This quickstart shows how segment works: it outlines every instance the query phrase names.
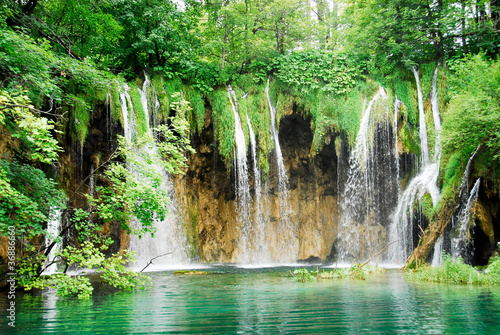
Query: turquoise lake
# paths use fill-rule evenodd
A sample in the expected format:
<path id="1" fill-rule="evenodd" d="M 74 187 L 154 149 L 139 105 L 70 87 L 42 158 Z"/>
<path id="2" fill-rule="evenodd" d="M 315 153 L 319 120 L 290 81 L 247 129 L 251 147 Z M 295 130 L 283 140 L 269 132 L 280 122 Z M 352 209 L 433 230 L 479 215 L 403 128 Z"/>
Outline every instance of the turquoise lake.
<path id="1" fill-rule="evenodd" d="M 390 270 L 365 281 L 355 280 L 329 280 L 300 283 L 291 278 L 288 268 L 247 269 L 225 266 L 208 268 L 209 275 L 174 275 L 172 271 L 150 273 L 154 287 L 150 290 L 129 292 L 111 292 L 105 288 L 97 288 L 90 300 L 61 299 L 52 291 L 34 295 L 18 293 L 16 299 L 16 329 L 8 327 L 5 315 L 7 301 L 5 293 L 0 299 L 3 319 L 0 329 L 0 334 L 46 334 L 235 334 L 242 333 L 275 334 L 335 333 L 344 334 L 374 333 L 435 334 L 465 333 L 491 334 L 500 332 L 500 287 L 462 286 L 406 282 L 398 270 Z"/>

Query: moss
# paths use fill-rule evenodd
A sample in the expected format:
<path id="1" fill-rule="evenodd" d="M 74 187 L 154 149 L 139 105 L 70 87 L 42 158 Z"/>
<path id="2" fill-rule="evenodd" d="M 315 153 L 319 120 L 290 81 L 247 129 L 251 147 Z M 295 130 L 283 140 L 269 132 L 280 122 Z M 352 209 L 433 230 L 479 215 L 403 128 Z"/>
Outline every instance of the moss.
<path id="1" fill-rule="evenodd" d="M 356 89 L 351 91 L 344 97 L 339 97 L 338 102 L 338 120 L 340 128 L 346 132 L 347 135 L 348 145 L 353 146 L 355 142 L 357 134 L 359 130 L 360 122 L 363 112 L 363 107 L 364 97 L 361 91 Z"/>
<path id="2" fill-rule="evenodd" d="M 205 275 L 209 274 L 209 273 L 205 271 L 191 270 L 179 270 L 174 272 L 174 275 Z"/>
<path id="3" fill-rule="evenodd" d="M 434 209 L 433 205 L 432 198 L 429 193 L 426 193 L 421 199 L 420 201 L 422 213 L 428 220 L 431 220 L 434 214 Z"/>
<path id="4" fill-rule="evenodd" d="M 270 127 L 271 118 L 264 84 L 254 85 L 250 88 L 251 95 L 250 93 L 247 98 L 242 101 L 241 108 L 246 109 L 246 112 L 249 117 L 255 134 L 258 147 L 258 160 L 260 169 L 262 170 L 264 175 L 268 175 L 269 169 L 268 155 L 273 146 L 269 129 Z"/>
<path id="5" fill-rule="evenodd" d="M 234 115 L 228 97 L 226 88 L 220 88 L 215 90 L 214 90 L 209 98 L 210 103 L 212 107 L 212 113 L 215 137 L 218 144 L 218 150 L 224 160 L 225 164 L 228 169 L 231 168 L 234 152 L 233 148 L 235 144 L 234 139 L 234 131 L 235 133 L 234 124 Z"/>
<path id="6" fill-rule="evenodd" d="M 123 116 L 121 108 L 120 95 L 120 91 L 119 84 L 122 84 L 117 82 L 116 82 L 114 83 L 109 88 L 109 94 L 107 98 L 107 100 L 111 109 L 111 114 L 114 121 L 119 121 L 123 128 L 124 123 Z"/>
<path id="7" fill-rule="evenodd" d="M 205 101 L 201 92 L 195 89 L 190 86 L 183 86 L 184 99 L 190 102 L 192 109 L 187 117 L 189 124 L 190 122 L 191 131 L 195 131 L 199 134 L 202 130 L 204 125 L 205 113 Z"/>
<path id="8" fill-rule="evenodd" d="M 163 76 L 156 76 L 151 79 L 152 85 L 158 96 L 160 107 L 157 112 L 157 116 L 159 121 L 166 120 L 170 113 L 170 106 L 172 102 L 171 98 L 174 93 L 179 92 L 183 92 L 182 88 L 183 88 L 182 82 L 179 78 L 175 78 L 166 80 Z"/>
<path id="9" fill-rule="evenodd" d="M 82 147 L 85 141 L 90 123 L 90 118 L 91 108 L 83 98 L 79 96 L 70 96 L 68 103 L 72 106 L 71 110 L 72 114 L 71 130 L 74 138 L 78 141 Z"/>
<path id="10" fill-rule="evenodd" d="M 147 124 L 145 113 L 141 100 L 140 92 L 137 87 L 131 87 L 129 93 L 133 106 L 133 112 L 135 120 L 135 128 L 138 136 L 141 136 L 147 133 L 148 129 Z"/>

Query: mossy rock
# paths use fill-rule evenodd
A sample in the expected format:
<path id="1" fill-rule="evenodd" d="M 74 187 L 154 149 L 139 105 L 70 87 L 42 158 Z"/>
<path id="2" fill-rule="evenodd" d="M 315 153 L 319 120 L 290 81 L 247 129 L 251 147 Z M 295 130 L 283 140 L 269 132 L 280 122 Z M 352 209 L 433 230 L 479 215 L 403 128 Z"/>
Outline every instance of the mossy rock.
<path id="1" fill-rule="evenodd" d="M 181 271 L 176 271 L 175 270 L 174 275 L 206 275 L 209 273 L 205 271 L 189 270 L 179 270 Z"/>

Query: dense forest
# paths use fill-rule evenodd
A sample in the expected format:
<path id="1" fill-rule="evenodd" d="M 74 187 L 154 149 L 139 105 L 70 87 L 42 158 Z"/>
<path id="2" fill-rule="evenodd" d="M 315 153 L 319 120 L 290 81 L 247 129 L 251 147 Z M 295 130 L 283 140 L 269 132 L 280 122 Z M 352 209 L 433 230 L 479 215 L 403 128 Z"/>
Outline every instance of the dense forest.
<path id="1" fill-rule="evenodd" d="M 259 167 L 266 176 L 271 170 L 267 158 L 274 146 L 269 128 L 270 116 L 261 111 L 267 107 L 266 90 L 279 102 L 276 123 L 292 111 L 310 119 L 313 138 L 309 155 L 316 156 L 335 133 L 346 148 L 354 148 L 365 97 L 374 95 L 381 84 L 391 96 L 404 104 L 398 115 L 400 152 L 426 160 L 419 138 L 419 124 L 427 123 L 431 154 L 440 153 L 438 185 L 442 195 L 436 205 L 424 196 L 420 208 L 430 223 L 421 236 L 418 252 L 406 261 L 409 267 L 425 259 L 450 220 L 460 200 L 460 185 L 470 157 L 475 157 L 470 176 L 482 179 L 489 202 L 490 241 L 495 244 L 500 238 L 497 214 L 500 202 L 500 2 L 479 0 L 446 1 L 384 0 L 354 1 L 318 0 L 100 0 L 6 0 L 0 6 L 0 229 L 4 272 L 18 272 L 18 284 L 27 288 L 53 286 L 68 294 L 91 295 L 92 287 L 86 278 L 62 275 L 40 276 L 48 265 L 44 262 L 54 244 L 43 243 L 50 217 L 58 209 L 69 214 L 68 228 L 75 234 L 75 244 L 62 250 L 59 258 L 66 268 L 73 265 L 97 269 L 105 282 L 125 289 L 147 285 L 147 278 L 124 266 L 134 255 L 111 247 L 116 241 L 106 232 L 112 224 L 128 234 L 144 235 L 155 232 L 154 221 L 167 215 L 169 194 L 159 186 L 162 175 L 149 167 L 157 161 L 171 174 L 185 173 L 190 153 L 195 153 L 189 141 L 202 133 L 210 117 L 218 151 L 227 171 L 231 171 L 235 153 L 235 119 L 227 100 L 227 84 L 241 96 L 250 95 L 239 107 L 252 123 L 258 140 Z M 120 95 L 126 82 L 137 87 L 149 80 L 160 98 L 155 132 L 148 132 L 149 120 L 137 115 L 138 131 L 129 138 L 115 133 L 115 144 L 91 158 L 101 181 L 96 191 L 83 196 L 81 188 L 93 175 L 83 174 L 72 181 L 66 170 L 74 168 L 68 157 L 82 155 L 92 134 L 90 125 L 109 114 L 116 124 L 114 130 L 123 134 L 127 121 L 122 118 Z M 442 129 L 433 122 L 426 97 L 437 93 Z M 142 96 L 131 92 L 131 104 L 138 110 Z M 155 146 L 146 156 L 138 154 L 137 147 Z M 139 229 L 128 224 L 133 216 L 142 224 Z M 250 128 L 242 127 L 248 144 Z M 430 86 L 436 75 L 437 92 Z M 10 240 L 16 248 L 14 254 L 8 246 Z"/>

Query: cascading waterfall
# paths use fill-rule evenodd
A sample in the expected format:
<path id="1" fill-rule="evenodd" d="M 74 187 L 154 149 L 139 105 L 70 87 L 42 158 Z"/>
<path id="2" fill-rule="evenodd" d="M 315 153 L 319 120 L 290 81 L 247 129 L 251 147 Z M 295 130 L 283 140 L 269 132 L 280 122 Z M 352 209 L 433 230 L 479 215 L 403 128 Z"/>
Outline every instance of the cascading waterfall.
<path id="1" fill-rule="evenodd" d="M 58 268 L 56 263 L 49 264 L 54 261 L 54 258 L 57 251 L 61 250 L 62 246 L 62 242 L 56 241 L 61 231 L 62 225 L 62 210 L 55 210 L 51 208 L 50 210 L 49 217 L 50 218 L 47 224 L 47 233 L 45 236 L 45 246 L 47 247 L 51 245 L 55 240 L 56 242 L 47 256 L 46 264 L 48 265 L 43 273 L 45 275 L 49 275 L 53 274 L 57 272 Z"/>
<path id="2" fill-rule="evenodd" d="M 148 264 L 148 262 L 157 257 L 147 270 L 155 270 L 178 266 L 188 262 L 186 242 L 179 224 L 181 221 L 178 216 L 178 210 L 175 198 L 175 192 L 172 180 L 159 161 L 155 162 L 153 161 L 150 167 L 163 176 L 162 190 L 168 193 L 170 200 L 168 207 L 169 209 L 169 215 L 162 221 L 157 220 L 154 225 L 157 229 L 154 238 L 148 234 L 140 238 L 135 235 L 131 235 L 129 245 L 129 249 L 135 251 L 137 260 L 132 266 L 141 269 Z M 124 132 L 127 140 L 132 141 L 132 135 L 136 133 L 134 112 L 130 97 L 128 93 L 130 89 L 125 83 L 124 92 L 120 94 L 120 98 L 124 122 Z M 146 123 L 148 132 L 152 137 L 152 131 L 149 126 L 150 115 L 148 101 L 148 91 L 150 86 L 150 82 L 147 76 L 142 89 L 138 88 L 141 97 L 141 101 L 147 122 Z M 140 151 L 145 151 L 150 154 L 156 154 L 156 147 L 149 148 L 145 147 L 137 149 Z M 131 225 L 141 225 L 136 219 L 132 219 Z"/>
<path id="3" fill-rule="evenodd" d="M 273 106 L 269 92 L 270 84 L 270 78 L 268 77 L 265 91 L 271 116 L 271 122 L 270 127 L 271 139 L 274 143 L 275 147 L 274 151 L 275 153 L 278 173 L 277 177 L 277 189 L 280 205 L 280 224 L 277 233 L 278 244 L 280 249 L 278 251 L 277 260 L 282 261 L 296 261 L 298 254 L 298 244 L 297 229 L 292 222 L 291 218 L 292 214 L 292 210 L 288 200 L 289 183 L 287 174 L 283 159 L 281 148 L 279 141 L 278 132 L 276 128 L 276 113 L 278 102 Z"/>
<path id="4" fill-rule="evenodd" d="M 436 133 L 436 140 L 434 157 L 432 163 L 430 159 L 428 143 L 427 128 L 425 121 L 425 114 L 423 96 L 420 84 L 419 70 L 413 67 L 412 70 L 416 81 L 419 115 L 419 136 L 421 151 L 421 165 L 420 172 L 413 178 L 400 197 L 393 217 L 393 221 L 391 229 L 391 240 L 397 240 L 399 241 L 390 248 L 390 257 L 389 261 L 396 260 L 401 263 L 405 261 L 412 251 L 415 243 L 413 232 L 415 223 L 413 222 L 414 214 L 414 203 L 418 200 L 420 205 L 422 199 L 425 194 L 429 194 L 434 207 L 439 200 L 441 195 L 437 184 L 441 154 L 440 137 L 441 126 L 437 90 L 437 77 L 439 64 L 437 64 L 433 76 L 431 86 L 431 105 Z M 439 249 L 434 251 L 439 254 Z"/>
<path id="5" fill-rule="evenodd" d="M 336 246 L 339 261 L 348 262 L 367 258 L 382 248 L 386 242 L 386 228 L 389 224 L 387 217 L 397 201 L 398 169 L 397 153 L 395 149 L 394 140 L 395 129 L 391 118 L 387 94 L 381 86 L 378 91 L 370 101 L 364 110 L 354 149 L 351 153 L 349 159 L 349 170 L 345 187 L 340 200 L 340 223 Z"/>
<path id="6" fill-rule="evenodd" d="M 247 157 L 246 142 L 242 126 L 235 92 L 229 84 L 227 88 L 229 100 L 231 104 L 235 121 L 235 140 L 236 146 L 234 156 L 234 163 L 236 171 L 236 194 L 238 218 L 240 225 L 239 253 L 239 261 L 245 263 L 250 261 L 249 251 L 251 247 L 253 229 L 250 214 L 250 188 L 248 170 Z"/>
<path id="7" fill-rule="evenodd" d="M 398 120 L 401 109 L 403 102 L 399 100 L 397 96 L 395 96 L 394 109 L 394 120 L 393 124 L 394 140 L 394 150 L 395 150 L 394 154 L 395 158 L 398 162 L 398 164 L 396 164 L 397 168 L 397 174 L 396 176 L 399 183 L 400 177 L 399 159 L 398 136 Z M 399 187 L 398 190 L 399 192 Z"/>
<path id="8" fill-rule="evenodd" d="M 419 72 L 418 68 L 412 67 L 412 71 L 414 75 L 416 81 L 418 106 L 419 114 L 419 135 L 421 155 L 421 164 L 423 167 L 427 166 L 430 162 L 428 142 L 427 128 L 425 120 L 425 113 L 423 95 L 420 83 Z"/>
<path id="9" fill-rule="evenodd" d="M 461 209 L 456 217 L 453 221 L 452 231 L 454 231 L 455 236 L 451 240 L 451 255 L 453 258 L 462 257 L 466 263 L 470 264 L 473 256 L 473 250 L 468 250 L 470 242 L 470 233 L 471 223 L 474 219 L 474 213 L 471 213 L 471 209 L 477 200 L 480 184 L 480 179 L 477 179 L 465 203 L 461 205 Z"/>
<path id="10" fill-rule="evenodd" d="M 247 114 L 247 123 L 249 130 L 250 143 L 251 149 L 254 180 L 254 191 L 255 195 L 254 202 L 254 225 L 253 234 L 254 248 L 251 252 L 251 257 L 250 262 L 255 263 L 257 262 L 262 263 L 269 263 L 271 260 L 268 246 L 266 242 L 266 223 L 263 214 L 262 203 L 261 198 L 262 194 L 261 177 L 260 169 L 258 165 L 257 154 L 257 144 L 255 134 L 250 120 Z"/>
<path id="11" fill-rule="evenodd" d="M 443 236 L 441 236 L 436 242 L 435 244 L 433 257 L 431 262 L 431 266 L 434 267 L 441 266 L 442 264 L 442 256 L 444 240 Z"/>
<path id="12" fill-rule="evenodd" d="M 451 256 L 455 258 L 462 257 L 466 263 L 471 263 L 472 255 L 467 252 L 470 245 L 468 236 L 471 219 L 470 210 L 477 199 L 477 194 L 479 190 L 480 183 L 480 179 L 476 180 L 472 190 L 469 193 L 469 183 L 470 173 L 474 159 L 481 147 L 481 145 L 479 145 L 470 157 L 468 161 L 462 177 L 461 184 L 459 188 L 458 203 L 456 211 L 452 218 L 451 227 Z"/>
<path id="13" fill-rule="evenodd" d="M 135 119 L 133 115 L 134 113 L 131 98 L 128 92 L 130 91 L 128 84 L 124 84 L 123 90 L 120 94 L 120 101 L 123 119 L 124 136 L 128 141 L 132 141 L 133 130 L 135 130 L 135 126 L 131 127 L 131 123 L 135 125 Z M 129 106 L 131 110 L 129 111 Z"/>
<path id="14" fill-rule="evenodd" d="M 437 90 L 437 79 L 439 66 L 439 62 L 435 68 L 432 79 L 430 97 L 431 103 L 431 107 L 433 114 L 434 127 L 436 133 L 435 144 L 434 161 L 439 162 L 441 158 L 441 128 L 442 130 L 441 123 L 439 107 L 439 102 Z"/>

